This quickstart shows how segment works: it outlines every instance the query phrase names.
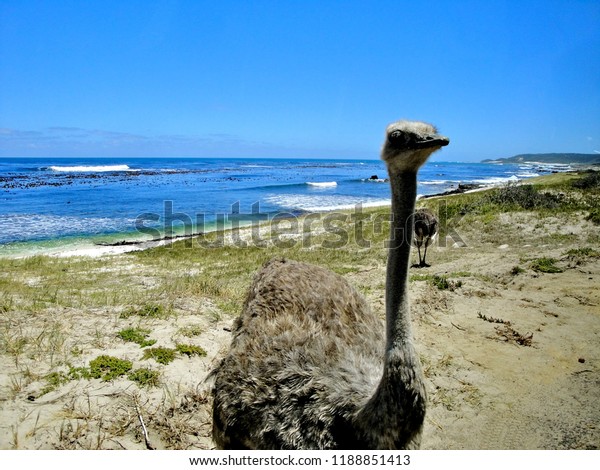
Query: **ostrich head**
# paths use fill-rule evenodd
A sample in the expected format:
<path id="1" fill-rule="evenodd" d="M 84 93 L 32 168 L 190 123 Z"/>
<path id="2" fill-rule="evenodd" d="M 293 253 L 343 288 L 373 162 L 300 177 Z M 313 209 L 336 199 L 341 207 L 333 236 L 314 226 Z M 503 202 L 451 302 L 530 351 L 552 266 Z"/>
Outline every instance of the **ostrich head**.
<path id="1" fill-rule="evenodd" d="M 416 171 L 427 159 L 432 153 L 440 148 L 449 144 L 448 138 L 438 134 L 437 129 L 433 126 L 427 123 L 412 121 L 400 121 L 389 125 L 386 130 L 386 139 L 381 154 L 383 159 L 391 170 L 402 171 Z"/>

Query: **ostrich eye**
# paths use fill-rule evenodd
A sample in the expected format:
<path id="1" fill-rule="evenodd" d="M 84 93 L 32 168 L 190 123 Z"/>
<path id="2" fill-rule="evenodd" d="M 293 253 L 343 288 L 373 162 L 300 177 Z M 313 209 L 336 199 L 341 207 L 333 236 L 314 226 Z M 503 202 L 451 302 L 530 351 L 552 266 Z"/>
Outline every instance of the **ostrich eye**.
<path id="1" fill-rule="evenodd" d="M 406 145 L 410 142 L 410 138 L 409 135 L 400 131 L 397 130 L 390 133 L 388 138 L 391 144 L 395 146 L 402 146 Z"/>

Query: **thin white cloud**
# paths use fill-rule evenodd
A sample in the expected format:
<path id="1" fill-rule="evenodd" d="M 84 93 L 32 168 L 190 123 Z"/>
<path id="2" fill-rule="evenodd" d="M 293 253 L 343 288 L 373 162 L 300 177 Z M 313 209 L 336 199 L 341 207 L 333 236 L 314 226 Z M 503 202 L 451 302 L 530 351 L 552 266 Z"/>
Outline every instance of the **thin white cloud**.
<path id="1" fill-rule="evenodd" d="M 298 151 L 269 143 L 247 140 L 233 134 L 181 135 L 159 135 L 153 136 L 107 130 L 60 126 L 55 126 L 39 131 L 34 131 L 11 129 L 0 129 L 0 156 L 145 156 L 152 156 L 261 157 L 287 156 Z"/>

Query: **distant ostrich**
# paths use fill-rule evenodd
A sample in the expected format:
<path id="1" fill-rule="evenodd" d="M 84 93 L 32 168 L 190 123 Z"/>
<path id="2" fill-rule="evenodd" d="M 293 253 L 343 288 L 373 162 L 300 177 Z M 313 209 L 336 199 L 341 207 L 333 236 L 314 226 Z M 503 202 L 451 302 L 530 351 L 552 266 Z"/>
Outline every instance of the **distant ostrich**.
<path id="1" fill-rule="evenodd" d="M 425 260 L 428 246 L 432 243 L 436 236 L 438 231 L 438 220 L 434 214 L 427 208 L 420 208 L 414 214 L 414 242 L 417 247 L 419 256 L 419 265 L 413 265 L 413 267 L 430 267 Z M 424 244 L 424 253 L 421 259 L 421 248 Z"/>
<path id="2" fill-rule="evenodd" d="M 425 411 L 426 395 L 420 363 L 413 347 L 407 293 L 407 282 L 418 169 L 434 151 L 450 143 L 447 138 L 439 135 L 433 126 L 419 122 L 401 121 L 388 126 L 381 157 L 387 164 L 392 190 L 392 220 L 386 284 L 386 327 L 363 298 L 343 277 L 321 267 L 284 259 L 270 260 L 257 274 L 247 296 L 242 314 L 236 321 L 230 351 L 210 376 L 214 379 L 213 438 L 219 449 L 414 449 L 419 447 Z"/>

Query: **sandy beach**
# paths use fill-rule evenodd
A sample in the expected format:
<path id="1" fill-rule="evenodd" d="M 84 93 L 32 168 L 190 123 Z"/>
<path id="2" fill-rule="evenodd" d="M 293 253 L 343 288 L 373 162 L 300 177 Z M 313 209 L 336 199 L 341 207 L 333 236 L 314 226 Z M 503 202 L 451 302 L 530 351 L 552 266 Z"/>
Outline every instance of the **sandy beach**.
<path id="1" fill-rule="evenodd" d="M 226 239 L 220 248 L 182 247 L 185 242 L 141 252 L 122 252 L 129 247 L 101 247 L 89 252 L 63 253 L 59 256 L 3 261 L 0 277 L 0 449 L 212 449 L 210 385 L 203 380 L 229 347 L 231 327 L 253 273 L 273 254 L 319 260 L 346 277 L 367 297 L 373 309 L 383 315 L 386 252 L 382 245 L 365 248 L 348 243 L 336 256 L 313 245 L 291 246 L 295 240 L 324 236 L 323 225 L 316 224 L 296 235 L 279 225 L 277 247 L 234 246 L 253 241 L 251 229 L 246 229 L 238 240 Z M 410 291 L 415 342 L 423 364 L 429 397 L 422 449 L 598 449 L 600 445 L 600 244 L 598 228 L 583 210 L 562 213 L 522 211 L 465 217 L 428 252 L 429 268 L 411 269 Z M 93 376 L 92 362 L 105 355 L 130 363 L 127 372 L 106 380 L 106 375 Z M 126 338 L 122 331 L 135 329 L 154 344 L 143 346 Z M 175 352 L 170 361 L 143 351 L 160 348 Z M 552 259 L 550 270 L 540 266 L 539 259 Z M 438 208 L 440 202 L 430 198 L 426 203 Z M 100 374 L 115 371 L 108 366 Z"/>

